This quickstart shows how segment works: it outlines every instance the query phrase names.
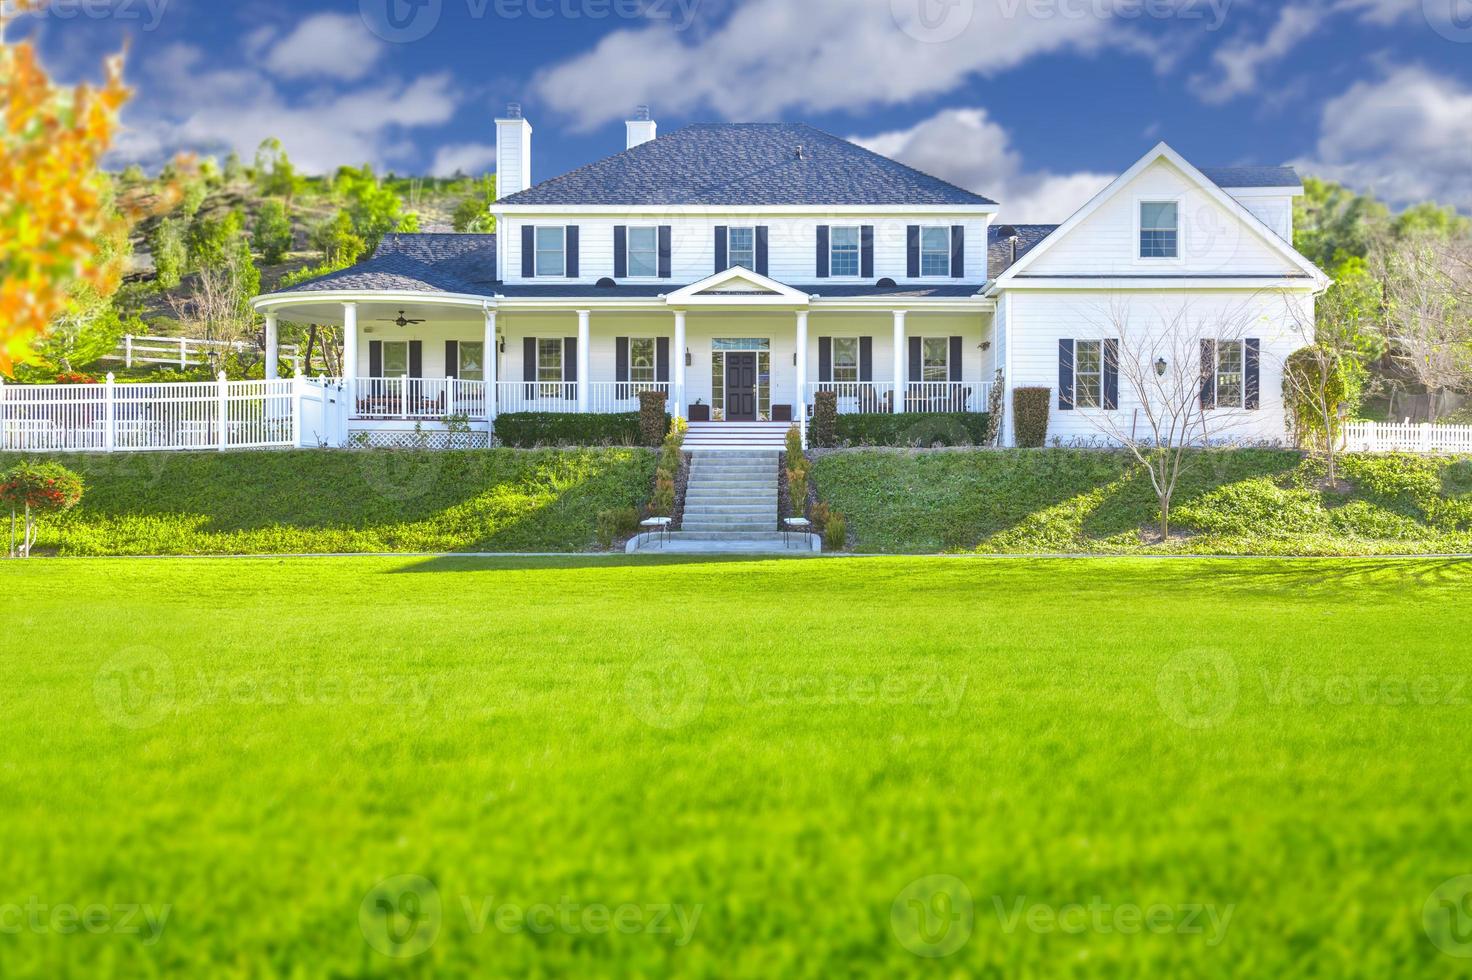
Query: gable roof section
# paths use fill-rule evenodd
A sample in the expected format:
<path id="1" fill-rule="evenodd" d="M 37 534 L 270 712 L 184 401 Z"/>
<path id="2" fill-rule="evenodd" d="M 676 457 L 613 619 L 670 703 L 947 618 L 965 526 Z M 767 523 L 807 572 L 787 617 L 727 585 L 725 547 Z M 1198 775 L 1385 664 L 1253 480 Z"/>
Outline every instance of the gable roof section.
<path id="1" fill-rule="evenodd" d="M 1227 189 L 1270 187 L 1274 188 L 1301 187 L 1302 180 L 1293 167 L 1226 167 L 1224 168 L 1199 168 L 1201 174 L 1218 186 Z"/>
<path id="2" fill-rule="evenodd" d="M 993 201 L 810 126 L 785 123 L 746 123 L 738 124 L 694 124 L 538 184 L 497 203 L 506 205 L 703 206 L 836 206 L 921 205 L 996 206 Z"/>
<path id="3" fill-rule="evenodd" d="M 1020 276 L 1045 253 L 1080 225 L 1129 184 L 1149 166 L 1162 159 L 1172 164 L 1218 204 L 1233 214 L 1257 237 L 1303 273 L 1304 277 L 1326 284 L 1329 280 L 1323 273 L 1234 198 L 1166 143 L 1161 142 L 1141 158 L 1009 268 L 988 287 L 988 292 Z M 1087 278 L 1112 278 L 1091 276 Z"/>
<path id="4" fill-rule="evenodd" d="M 280 292 L 313 292 L 354 290 L 377 291 L 403 291 L 488 296 L 495 293 L 496 253 L 496 236 L 481 234 L 392 234 L 384 237 L 373 257 L 355 265 L 291 287 Z"/>
<path id="5" fill-rule="evenodd" d="M 806 306 L 810 300 L 810 295 L 778 281 L 738 266 L 731 268 L 670 292 L 666 301 L 671 305 L 721 305 L 725 304 L 754 305 Z"/>

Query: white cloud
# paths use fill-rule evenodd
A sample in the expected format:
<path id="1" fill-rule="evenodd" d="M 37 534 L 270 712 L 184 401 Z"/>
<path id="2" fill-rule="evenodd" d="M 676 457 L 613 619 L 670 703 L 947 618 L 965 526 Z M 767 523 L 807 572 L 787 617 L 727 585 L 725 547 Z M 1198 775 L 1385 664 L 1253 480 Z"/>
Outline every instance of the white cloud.
<path id="1" fill-rule="evenodd" d="M 383 44 L 368 32 L 360 17 L 347 14 L 321 13 L 302 20 L 284 37 L 277 40 L 262 28 L 247 38 L 247 51 L 256 50 L 263 56 L 265 66 L 280 77 L 289 78 L 321 77 L 350 81 L 362 79 L 373 69 L 383 53 Z"/>
<path id="2" fill-rule="evenodd" d="M 184 149 L 215 154 L 235 150 L 249 160 L 262 139 L 279 137 L 294 162 L 306 172 L 326 173 L 345 163 L 389 166 L 412 157 L 416 147 L 404 140 L 401 130 L 438 125 L 450 120 L 459 104 L 458 87 L 447 71 L 406 81 L 389 77 L 363 86 L 333 90 L 324 87 L 299 97 L 288 97 L 267 74 L 248 67 L 211 68 L 199 48 L 176 44 L 157 53 L 145 64 L 146 80 L 124 117 L 126 127 L 113 155 L 114 161 L 155 163 Z"/>
<path id="3" fill-rule="evenodd" d="M 1312 35 L 1323 19 L 1324 13 L 1315 7 L 1298 5 L 1283 8 L 1276 23 L 1260 42 L 1239 38 L 1219 48 L 1211 55 L 1215 71 L 1191 78 L 1192 88 L 1204 102 L 1218 104 L 1257 91 L 1260 71 L 1284 58 L 1292 49 Z"/>
<path id="4" fill-rule="evenodd" d="M 1423 4 L 1416 0 L 1340 0 L 1335 5 L 1335 9 L 1359 14 L 1362 19 L 1371 23 L 1383 25 L 1390 25 L 1402 19 L 1411 19 L 1423 16 Z"/>
<path id="5" fill-rule="evenodd" d="M 1305 172 L 1340 181 L 1363 191 L 1372 191 L 1398 205 L 1430 199 L 1472 210 L 1472 172 L 1467 163 L 1467 147 L 1472 145 L 1472 90 L 1460 82 L 1414 65 L 1391 69 L 1380 80 L 1359 82 L 1324 106 L 1315 156 L 1296 163 Z"/>
<path id="6" fill-rule="evenodd" d="M 472 176 L 478 176 L 492 170 L 496 157 L 496 148 L 494 144 L 472 143 L 445 145 L 437 151 L 431 171 L 432 175 L 438 177 L 450 177 L 460 173 Z"/>
<path id="7" fill-rule="evenodd" d="M 752 0 L 736 9 L 721 26 L 696 38 L 662 26 L 612 32 L 589 51 L 540 72 L 533 81 L 538 97 L 583 130 L 622 117 L 635 104 L 649 103 L 684 116 L 704 110 L 728 119 L 773 118 L 787 109 L 857 111 L 872 105 L 898 104 L 953 89 L 971 75 L 995 75 L 1039 55 L 1069 50 L 1089 52 L 1110 44 L 1145 51 L 1145 41 L 1088 12 L 1108 5 L 1059 4 L 1051 17 L 1034 16 L 1028 3 L 960 0 L 944 7 L 939 29 L 915 18 L 894 15 L 933 0 L 897 0 L 857 3 L 852 0 Z"/>
<path id="8" fill-rule="evenodd" d="M 979 108 L 946 109 L 908 129 L 852 139 L 874 151 L 998 201 L 1002 206 L 997 220 L 1010 223 L 1061 223 L 1117 176 L 1090 172 L 1054 174 L 1043 171 L 1025 172 L 1021 155 L 1011 146 L 1009 133 Z"/>

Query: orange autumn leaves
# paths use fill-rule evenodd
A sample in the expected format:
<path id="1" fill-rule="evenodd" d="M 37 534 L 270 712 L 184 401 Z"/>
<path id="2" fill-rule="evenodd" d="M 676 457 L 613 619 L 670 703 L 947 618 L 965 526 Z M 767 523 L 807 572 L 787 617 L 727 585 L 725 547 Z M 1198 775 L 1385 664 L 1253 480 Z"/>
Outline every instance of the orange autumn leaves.
<path id="1" fill-rule="evenodd" d="M 119 111 L 129 95 L 122 82 L 122 58 L 108 60 L 102 85 L 61 88 L 50 80 L 29 43 L 0 45 L 0 258 L 0 372 L 9 373 L 13 364 L 29 355 L 31 341 L 69 307 L 71 290 L 80 280 L 105 297 L 116 290 L 123 270 L 119 261 L 99 262 L 97 241 L 127 219 L 105 205 L 106 179 L 99 167 L 116 131 Z"/>

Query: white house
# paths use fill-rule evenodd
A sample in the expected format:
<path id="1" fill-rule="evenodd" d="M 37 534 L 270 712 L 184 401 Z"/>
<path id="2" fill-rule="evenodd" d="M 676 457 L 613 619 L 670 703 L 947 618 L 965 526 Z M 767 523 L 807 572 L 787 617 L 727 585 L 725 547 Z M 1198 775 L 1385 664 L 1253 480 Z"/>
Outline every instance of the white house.
<path id="1" fill-rule="evenodd" d="M 1204 342 L 1202 363 L 1165 363 L 1163 370 L 1199 373 L 1207 363 L 1212 410 L 1246 412 L 1251 430 L 1266 438 L 1282 437 L 1281 359 L 1303 344 L 1325 276 L 1291 248 L 1292 201 L 1303 189 L 1289 168 L 1198 169 L 1162 142 L 1061 226 L 995 226 L 997 203 L 817 130 L 796 124 L 696 124 L 661 137 L 647 117 L 628 122 L 625 150 L 558 177 L 533 184 L 532 127 L 513 106 L 498 123 L 497 235 L 391 235 L 360 265 L 255 300 L 267 319 L 268 354 L 275 348 L 278 319 L 343 325 L 350 429 L 393 433 L 462 414 L 484 429 L 502 412 L 632 412 L 642 389 L 665 392 L 672 414 L 712 421 L 695 438 L 768 440 L 808 416 L 817 391 L 834 390 L 842 412 L 985 412 L 999 370 L 1008 404 L 1016 386 L 1046 386 L 1056 391 L 1049 434 L 1064 439 L 1096 432 L 1101 412 L 1125 417 L 1135 409 L 1107 352 L 1119 329 L 1169 321 Z"/>

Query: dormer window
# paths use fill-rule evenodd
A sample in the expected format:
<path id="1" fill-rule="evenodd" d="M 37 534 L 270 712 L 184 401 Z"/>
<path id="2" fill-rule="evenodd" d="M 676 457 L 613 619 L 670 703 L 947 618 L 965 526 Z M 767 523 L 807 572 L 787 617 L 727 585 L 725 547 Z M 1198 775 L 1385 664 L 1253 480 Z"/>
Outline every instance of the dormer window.
<path id="1" fill-rule="evenodd" d="M 856 226 L 834 226 L 831 230 L 830 255 L 830 275 L 837 277 L 857 277 L 860 273 L 861 247 L 861 237 L 860 228 Z"/>
<path id="2" fill-rule="evenodd" d="M 629 227 L 628 232 L 628 276 L 632 278 L 636 277 L 655 278 L 658 274 L 658 237 L 656 227 Z"/>
<path id="3" fill-rule="evenodd" d="M 743 267 L 751 271 L 756 271 L 756 239 L 754 227 L 730 227 L 728 233 L 728 267 Z"/>
<path id="4" fill-rule="evenodd" d="M 1141 202 L 1140 207 L 1140 258 L 1145 259 L 1173 259 L 1178 257 L 1179 224 L 1178 220 L 1179 206 L 1174 202 Z"/>
<path id="5" fill-rule="evenodd" d="M 566 229 L 561 226 L 542 226 L 536 228 L 535 276 L 540 277 L 562 277 L 566 275 Z"/>

